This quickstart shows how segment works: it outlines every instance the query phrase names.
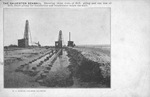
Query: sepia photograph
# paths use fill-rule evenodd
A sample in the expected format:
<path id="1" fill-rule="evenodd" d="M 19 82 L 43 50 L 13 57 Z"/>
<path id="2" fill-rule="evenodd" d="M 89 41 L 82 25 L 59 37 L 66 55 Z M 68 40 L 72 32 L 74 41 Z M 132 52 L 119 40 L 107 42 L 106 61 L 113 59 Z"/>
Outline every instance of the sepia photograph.
<path id="1" fill-rule="evenodd" d="M 107 7 L 95 7 L 91 8 L 3 8 L 3 26 L 4 34 L 3 32 L 4 60 L 4 88 L 111 88 L 111 8 Z"/>

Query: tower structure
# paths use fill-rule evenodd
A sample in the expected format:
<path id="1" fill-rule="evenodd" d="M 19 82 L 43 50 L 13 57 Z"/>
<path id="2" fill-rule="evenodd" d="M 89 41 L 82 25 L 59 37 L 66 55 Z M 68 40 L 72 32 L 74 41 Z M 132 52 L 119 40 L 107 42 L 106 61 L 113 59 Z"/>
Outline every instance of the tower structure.
<path id="1" fill-rule="evenodd" d="M 29 46 L 29 23 L 27 19 L 26 21 L 24 33 L 25 45 L 25 47 Z"/>
<path id="2" fill-rule="evenodd" d="M 71 41 L 71 36 L 69 31 L 69 41 Z"/>
<path id="3" fill-rule="evenodd" d="M 69 37 L 68 46 L 73 47 L 75 46 L 74 41 L 71 41 L 71 33 L 69 31 Z"/>
<path id="4" fill-rule="evenodd" d="M 26 20 L 25 25 L 24 35 L 23 39 L 18 39 L 18 47 L 28 47 L 29 45 L 29 22 L 30 21 Z"/>
<path id="5" fill-rule="evenodd" d="M 62 41 L 62 31 L 60 30 L 59 32 L 58 41 Z"/>
<path id="6" fill-rule="evenodd" d="M 55 41 L 55 47 L 58 48 L 62 48 L 62 31 L 60 30 L 59 32 L 58 41 Z"/>

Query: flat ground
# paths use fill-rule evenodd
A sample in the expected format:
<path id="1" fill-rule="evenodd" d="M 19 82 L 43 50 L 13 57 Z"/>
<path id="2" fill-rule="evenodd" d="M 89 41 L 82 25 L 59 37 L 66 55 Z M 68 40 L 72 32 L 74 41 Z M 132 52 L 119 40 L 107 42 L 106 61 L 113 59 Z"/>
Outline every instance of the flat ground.
<path id="1" fill-rule="evenodd" d="M 5 49 L 4 56 L 4 86 L 7 87 L 13 88 L 16 87 L 37 87 L 41 86 L 37 83 L 33 81 L 36 80 L 32 78 L 34 77 L 21 73 L 23 72 L 15 72 L 16 69 L 23 64 L 27 63 L 36 58 L 37 58 L 47 52 L 47 49 L 45 48 L 7 48 L 9 49 Z"/>
<path id="2" fill-rule="evenodd" d="M 53 48 L 43 48 L 33 47 L 31 48 L 5 48 L 4 51 L 4 87 L 7 88 L 33 88 L 60 87 L 68 87 L 72 88 L 77 87 L 75 88 L 84 87 L 99 87 L 103 88 L 110 87 L 110 80 L 106 80 L 111 78 L 110 77 L 110 47 L 76 47 L 72 49 L 73 48 L 66 48 L 60 51 L 56 50 Z M 85 68 L 85 66 L 89 66 L 88 65 L 93 67 L 90 67 L 94 69 Z M 88 81 L 89 78 L 93 80 Z M 91 64 L 85 64 L 86 62 Z M 107 83 L 103 82 L 105 81 L 109 82 Z M 95 77 L 90 77 L 90 76 L 94 76 Z M 85 72 L 80 72 L 83 71 Z"/>

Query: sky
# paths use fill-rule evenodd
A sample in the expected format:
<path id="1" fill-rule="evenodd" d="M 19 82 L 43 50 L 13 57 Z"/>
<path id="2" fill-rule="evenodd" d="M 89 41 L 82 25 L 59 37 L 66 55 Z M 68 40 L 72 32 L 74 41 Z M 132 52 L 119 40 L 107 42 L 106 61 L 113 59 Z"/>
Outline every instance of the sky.
<path id="1" fill-rule="evenodd" d="M 63 43 L 66 44 L 69 39 L 69 32 L 71 32 L 71 40 L 77 45 L 95 45 L 110 44 L 110 13 L 110 8 L 46 8 L 41 9 L 39 8 L 30 8 L 26 9 L 22 8 L 17 8 L 11 9 L 8 8 L 4 9 L 4 46 L 6 46 L 12 44 L 18 44 L 18 39 L 19 39 L 23 38 L 25 26 L 25 21 L 27 20 L 29 21 L 29 25 L 31 36 L 32 42 L 37 42 L 39 41 L 42 46 L 49 45 L 54 45 L 58 38 L 59 31 L 62 30 L 63 39 Z"/>

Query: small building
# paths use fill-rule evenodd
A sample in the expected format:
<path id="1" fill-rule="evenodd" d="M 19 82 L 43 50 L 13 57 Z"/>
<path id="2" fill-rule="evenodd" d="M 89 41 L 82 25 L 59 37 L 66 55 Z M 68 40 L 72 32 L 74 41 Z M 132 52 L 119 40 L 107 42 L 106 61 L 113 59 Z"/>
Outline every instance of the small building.
<path id="1" fill-rule="evenodd" d="M 55 41 L 55 47 L 58 48 L 62 48 L 62 41 Z"/>
<path id="2" fill-rule="evenodd" d="M 22 48 L 26 47 L 30 46 L 28 44 L 28 40 L 26 39 L 18 39 L 18 47 L 24 47 Z"/>
<path id="3" fill-rule="evenodd" d="M 68 45 L 66 46 L 74 47 L 75 46 L 74 41 L 68 41 Z"/>

